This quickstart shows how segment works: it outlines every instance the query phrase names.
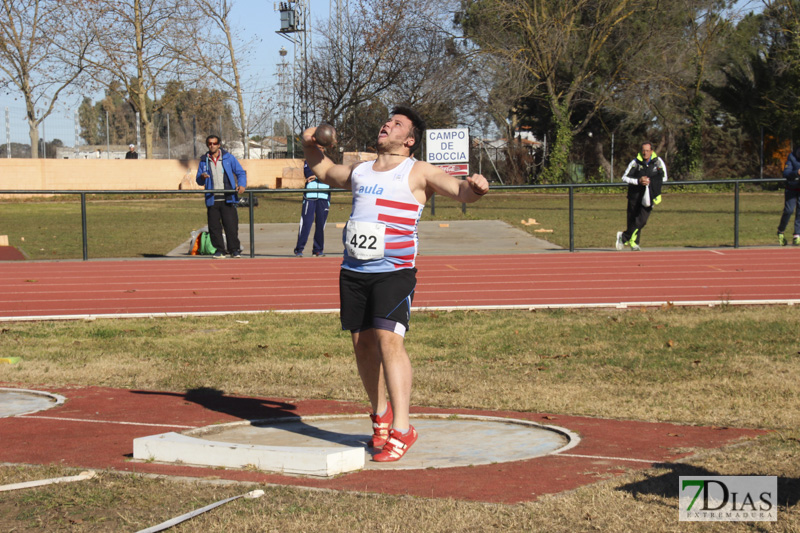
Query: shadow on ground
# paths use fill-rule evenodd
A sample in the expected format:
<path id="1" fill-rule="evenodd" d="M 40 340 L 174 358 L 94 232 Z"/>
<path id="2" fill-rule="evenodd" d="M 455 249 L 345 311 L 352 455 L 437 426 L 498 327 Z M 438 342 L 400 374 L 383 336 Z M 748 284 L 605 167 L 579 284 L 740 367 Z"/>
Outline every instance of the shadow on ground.
<path id="1" fill-rule="evenodd" d="M 194 403 L 208 410 L 219 412 L 239 419 L 253 422 L 253 426 L 264 426 L 271 425 L 271 421 L 291 419 L 292 424 L 282 424 L 283 429 L 338 444 L 345 444 L 356 447 L 367 446 L 368 435 L 358 436 L 330 431 L 305 423 L 296 412 L 297 408 L 294 404 L 264 399 L 228 396 L 219 389 L 207 387 L 201 387 L 188 390 L 185 394 L 166 392 L 144 391 L 131 391 L 135 394 L 183 397 L 186 401 Z"/>
<path id="2" fill-rule="evenodd" d="M 656 496 L 668 499 L 678 500 L 680 496 L 679 477 L 703 477 L 728 475 L 722 473 L 711 471 L 707 469 L 690 465 L 668 463 L 652 465 L 657 469 L 666 469 L 668 472 L 655 476 L 648 475 L 646 479 L 619 487 L 618 490 L 630 493 L 635 498 L 644 495 Z M 778 504 L 792 507 L 800 501 L 800 479 L 778 476 Z M 743 475 L 750 475 L 755 476 L 768 475 L 761 472 L 751 472 Z"/>

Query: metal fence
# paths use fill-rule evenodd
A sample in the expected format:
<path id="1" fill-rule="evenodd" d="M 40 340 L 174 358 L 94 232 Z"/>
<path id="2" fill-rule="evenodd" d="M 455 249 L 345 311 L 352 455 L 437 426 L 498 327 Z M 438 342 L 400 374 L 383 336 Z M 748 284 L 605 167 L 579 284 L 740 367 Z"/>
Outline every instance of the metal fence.
<path id="1" fill-rule="evenodd" d="M 74 191 L 52 190 L 8 190 L 1 193 L 12 195 L 80 195 L 82 242 L 82 257 L 84 261 L 89 259 L 86 207 L 86 195 L 196 195 L 205 194 L 205 190 L 117 190 L 113 191 L 103 190 L 78 190 Z M 664 187 L 680 186 L 684 187 L 716 185 L 733 186 L 734 200 L 731 212 L 732 218 L 733 248 L 739 248 L 740 214 L 740 198 L 741 184 L 751 184 L 784 183 L 785 179 L 740 179 L 736 180 L 723 180 L 668 182 L 664 183 Z M 493 186 L 492 191 L 524 191 L 546 189 L 567 189 L 568 193 L 569 238 L 569 252 L 575 252 L 574 194 L 576 189 L 611 188 L 628 187 L 623 183 L 605 184 L 573 184 L 506 186 Z M 302 194 L 305 189 L 249 189 L 245 192 L 249 214 L 250 258 L 255 257 L 254 206 L 255 195 L 264 196 L 292 193 Z M 333 194 L 346 193 L 350 194 L 350 190 L 338 189 L 330 189 Z M 435 216 L 436 202 L 435 197 L 431 199 L 431 214 Z M 467 206 L 463 203 L 461 207 L 463 213 L 467 213 Z"/>
<path id="2" fill-rule="evenodd" d="M 733 222 L 734 248 L 739 248 L 740 212 L 740 200 L 741 184 L 786 183 L 784 178 L 778 179 L 748 179 L 681 181 L 668 181 L 663 183 L 663 187 L 721 185 L 733 186 L 734 190 Z M 594 183 L 588 184 L 546 185 L 522 186 L 496 186 L 491 188 L 495 190 L 524 189 L 568 189 L 569 237 L 569 252 L 575 252 L 574 238 L 575 234 L 574 213 L 574 195 L 575 189 L 584 189 L 618 187 L 628 187 L 625 183 Z"/>

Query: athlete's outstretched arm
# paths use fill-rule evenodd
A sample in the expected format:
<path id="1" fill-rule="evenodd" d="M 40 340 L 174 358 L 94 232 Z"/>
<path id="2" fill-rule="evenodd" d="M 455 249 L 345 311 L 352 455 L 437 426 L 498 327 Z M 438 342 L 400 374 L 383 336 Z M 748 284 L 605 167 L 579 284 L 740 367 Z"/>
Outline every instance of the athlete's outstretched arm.
<path id="1" fill-rule="evenodd" d="M 339 165 L 335 164 L 331 159 L 326 156 L 321 148 L 316 142 L 314 138 L 316 127 L 312 127 L 305 130 L 302 135 L 302 140 L 306 161 L 314 174 L 320 181 L 336 188 L 349 188 L 350 184 L 350 175 L 352 170 L 352 166 Z"/>
<path id="2" fill-rule="evenodd" d="M 417 166 L 425 183 L 426 195 L 429 199 L 433 192 L 441 194 L 463 203 L 471 203 L 477 201 L 488 192 L 489 188 L 488 182 L 481 174 L 474 174 L 465 180 L 460 180 L 448 174 L 439 168 L 425 162 L 418 162 L 414 165 Z"/>

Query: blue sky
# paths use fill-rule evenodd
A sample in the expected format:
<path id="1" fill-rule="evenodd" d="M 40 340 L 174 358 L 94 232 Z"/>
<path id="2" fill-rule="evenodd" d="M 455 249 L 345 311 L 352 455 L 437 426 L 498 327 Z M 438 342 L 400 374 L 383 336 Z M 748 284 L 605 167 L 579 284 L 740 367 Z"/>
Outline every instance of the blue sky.
<path id="1" fill-rule="evenodd" d="M 280 61 L 279 51 L 281 47 L 285 47 L 289 53 L 287 59 L 292 57 L 292 42 L 275 32 L 280 29 L 280 13 L 274 9 L 279 2 L 268 0 L 235 0 L 234 8 L 232 12 L 232 20 L 234 25 L 242 30 L 242 35 L 245 40 L 253 39 L 253 44 L 256 54 L 257 60 L 252 61 L 248 73 L 252 76 L 265 77 L 271 82 L 276 70 L 276 66 Z M 329 18 L 330 4 L 329 0 L 310 0 L 310 22 L 312 29 L 319 28 L 320 24 Z"/>
<path id="2" fill-rule="evenodd" d="M 253 52 L 243 78 L 254 80 L 254 84 L 260 87 L 274 85 L 277 65 L 280 61 L 279 49 L 284 46 L 288 52 L 287 60 L 292 60 L 292 42 L 275 32 L 280 29 L 280 13 L 275 9 L 279 2 L 270 0 L 233 0 L 232 19 L 232 26 L 239 31 L 242 41 L 252 42 Z M 59 110 L 45 122 L 46 129 L 44 135 L 48 141 L 58 137 L 68 145 L 74 144 L 74 115 L 83 97 L 77 95 L 60 99 Z M 24 102 L 18 94 L 13 93 L 9 95 L 0 94 L 0 120 L 5 121 L 5 108 L 9 107 L 11 136 L 12 142 L 29 143 L 27 125 L 24 120 Z M 312 30 L 328 19 L 330 8 L 330 0 L 309 0 L 310 8 L 310 22 Z M 102 98 L 103 91 L 89 96 L 96 100 Z M 5 135 L 0 135 L 0 142 L 5 143 Z"/>
<path id="3" fill-rule="evenodd" d="M 242 41 L 252 41 L 253 53 L 244 75 L 245 79 L 255 80 L 249 89 L 275 85 L 277 65 L 280 61 L 279 51 L 282 46 L 288 50 L 288 61 L 292 56 L 292 43 L 277 33 L 280 28 L 280 13 L 276 10 L 279 0 L 233 0 L 232 25 L 239 30 Z M 74 142 L 74 120 L 73 115 L 82 99 L 79 95 L 61 100 L 60 110 L 46 122 L 45 137 L 50 140 L 55 137 L 59 138 L 69 145 Z M 13 142 L 28 142 L 27 126 L 24 121 L 24 104 L 18 95 L 13 94 L 10 96 L 0 95 L 0 117 L 7 106 L 10 111 L 10 124 Z M 310 23 L 313 30 L 317 29 L 329 18 L 331 7 L 331 0 L 308 0 L 310 7 Z M 759 0 L 738 0 L 736 8 L 758 11 L 763 8 L 763 2 Z M 102 92 L 90 96 L 95 99 L 102 98 Z M 0 142 L 5 142 L 4 134 Z"/>

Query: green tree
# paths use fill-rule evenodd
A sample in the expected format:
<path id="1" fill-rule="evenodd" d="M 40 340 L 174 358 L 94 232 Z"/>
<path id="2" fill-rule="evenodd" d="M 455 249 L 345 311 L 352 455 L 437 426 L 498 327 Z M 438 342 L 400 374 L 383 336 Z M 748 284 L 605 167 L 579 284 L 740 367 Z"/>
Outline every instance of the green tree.
<path id="1" fill-rule="evenodd" d="M 136 132 L 135 113 L 130 103 L 122 98 L 117 86 L 107 88 L 105 96 L 101 101 L 93 104 L 89 98 L 85 98 L 79 108 L 79 124 L 81 128 L 81 136 L 88 144 L 97 145 L 105 144 L 107 140 L 111 144 L 128 144 L 136 140 Z"/>
<path id="2" fill-rule="evenodd" d="M 482 52 L 500 58 L 510 70 L 524 75 L 529 85 L 519 98 L 533 98 L 544 102 L 552 118 L 555 136 L 545 177 L 546 181 L 560 181 L 565 175 L 574 136 L 582 131 L 590 120 L 611 98 L 616 87 L 624 83 L 628 74 L 627 67 L 654 33 L 657 17 L 656 2 L 641 0 L 465 0 L 462 24 L 468 37 L 478 44 Z M 573 120 L 578 106 L 586 106 L 582 121 Z"/>
<path id="3" fill-rule="evenodd" d="M 221 90 L 205 88 L 194 88 L 186 89 L 183 82 L 173 80 L 166 83 L 161 101 L 157 102 L 161 114 L 170 114 L 170 120 L 171 136 L 179 143 L 191 142 L 193 132 L 202 138 L 210 134 L 220 135 L 226 142 L 233 139 L 234 132 L 238 131 L 234 124 L 234 119 L 227 94 Z M 161 137 L 166 137 L 166 120 L 161 120 L 158 132 Z"/>
<path id="4" fill-rule="evenodd" d="M 530 126 L 541 136 L 547 135 L 550 147 L 548 164 L 542 180 L 561 181 L 570 161 L 590 162 L 590 173 L 606 181 L 611 178 L 610 151 L 612 134 L 615 138 L 615 152 L 627 160 L 645 138 L 654 142 L 660 155 L 672 156 L 686 175 L 699 176 L 703 170 L 713 103 L 705 100 L 704 84 L 717 79 L 717 67 L 725 36 L 732 28 L 727 10 L 732 2 L 725 0 L 528 0 L 521 2 L 509 0 L 465 0 L 461 21 L 467 36 L 479 46 L 482 53 L 497 60 L 497 81 L 491 93 L 505 98 L 499 101 L 509 102 L 506 121 L 511 127 Z"/>
<path id="5" fill-rule="evenodd" d="M 99 109 L 93 103 L 89 97 L 84 97 L 78 111 L 79 115 L 80 136 L 88 145 L 99 145 L 102 141 L 99 114 Z"/>
<path id="6" fill-rule="evenodd" d="M 749 15 L 741 20 L 726 42 L 725 51 L 718 64 L 723 78 L 715 83 L 706 83 L 703 88 L 716 102 L 724 118 L 733 128 L 739 128 L 748 140 L 748 159 L 753 162 L 750 172 L 754 175 L 762 148 L 762 134 L 765 138 L 765 165 L 775 165 L 776 174 L 782 161 L 769 161 L 785 141 L 800 138 L 800 62 L 797 51 L 800 44 L 799 0 L 781 0 L 768 3 L 762 13 Z"/>

